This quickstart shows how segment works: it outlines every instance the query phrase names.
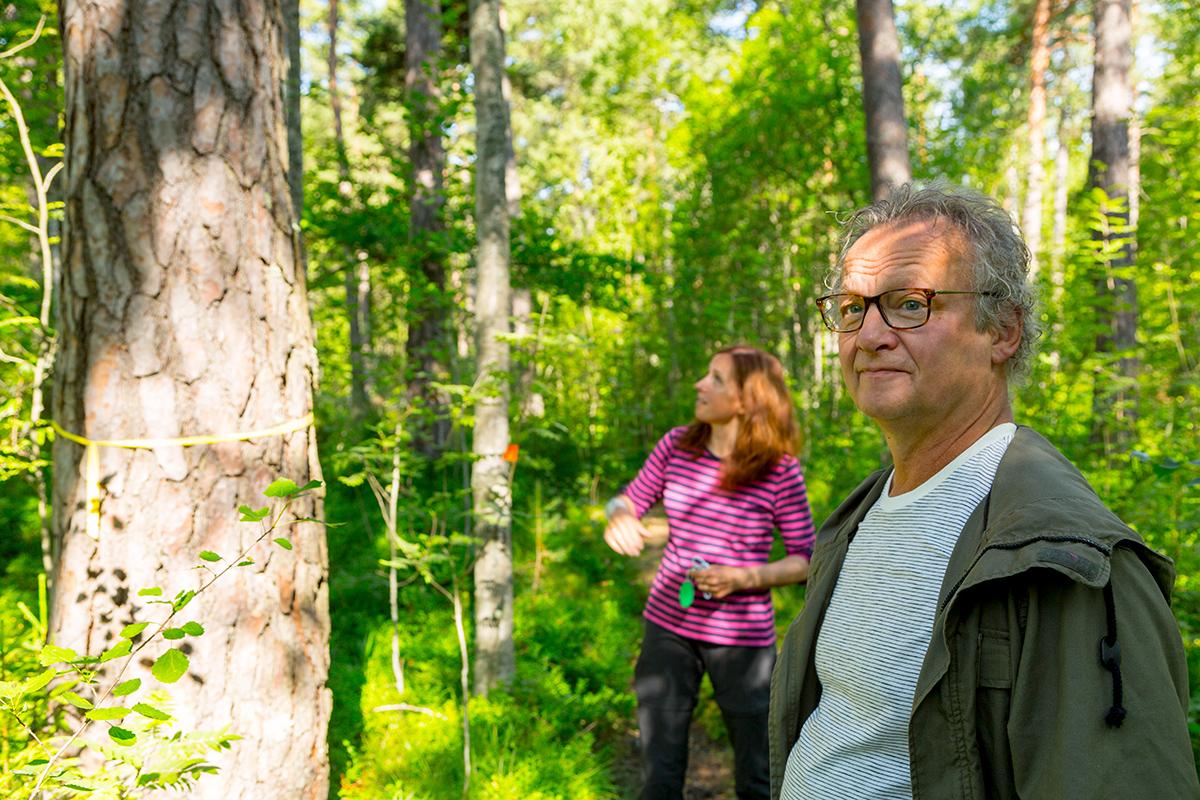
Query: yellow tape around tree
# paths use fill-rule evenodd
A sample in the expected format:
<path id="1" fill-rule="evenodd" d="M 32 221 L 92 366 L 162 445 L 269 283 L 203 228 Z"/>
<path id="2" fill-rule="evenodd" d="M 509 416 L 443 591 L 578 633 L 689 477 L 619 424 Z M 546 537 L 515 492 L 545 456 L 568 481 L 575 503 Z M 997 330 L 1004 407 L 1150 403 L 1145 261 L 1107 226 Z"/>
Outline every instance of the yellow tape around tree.
<path id="1" fill-rule="evenodd" d="M 196 445 L 248 440 L 282 435 L 306 428 L 314 423 L 314 415 L 310 412 L 301 418 L 268 428 L 223 434 L 171 438 L 94 440 L 68 431 L 52 420 L 51 425 L 58 434 L 85 447 L 86 475 L 86 534 L 98 542 L 101 522 L 100 503 L 100 474 L 98 453 L 99 447 L 114 447 L 130 449 L 150 449 L 158 447 L 179 446 L 184 447 Z"/>

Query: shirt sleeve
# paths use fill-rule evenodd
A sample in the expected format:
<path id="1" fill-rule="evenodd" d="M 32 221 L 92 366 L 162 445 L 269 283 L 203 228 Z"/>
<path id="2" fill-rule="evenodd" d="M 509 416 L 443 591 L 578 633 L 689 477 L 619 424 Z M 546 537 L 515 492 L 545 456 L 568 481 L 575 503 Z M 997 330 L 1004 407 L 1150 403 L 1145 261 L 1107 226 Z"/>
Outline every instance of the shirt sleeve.
<path id="1" fill-rule="evenodd" d="M 678 429 L 669 432 L 660 439 L 634 480 L 626 486 L 623 492 L 633 503 L 635 516 L 641 518 L 649 508 L 662 499 L 666 478 L 666 468 L 671 456 L 675 450 L 675 443 L 678 433 Z"/>
<path id="2" fill-rule="evenodd" d="M 796 555 L 811 556 L 814 544 L 815 534 L 811 513 L 807 497 L 805 480 L 798 461 L 789 457 L 785 463 L 777 494 L 774 512 L 774 523 L 780 529 L 787 555 Z"/>

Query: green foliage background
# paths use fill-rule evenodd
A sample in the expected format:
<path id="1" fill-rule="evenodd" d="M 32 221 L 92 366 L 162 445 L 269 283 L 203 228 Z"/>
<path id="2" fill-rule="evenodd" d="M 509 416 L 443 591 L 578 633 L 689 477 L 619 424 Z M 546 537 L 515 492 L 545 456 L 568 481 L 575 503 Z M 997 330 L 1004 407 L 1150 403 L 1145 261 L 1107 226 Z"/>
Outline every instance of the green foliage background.
<path id="1" fill-rule="evenodd" d="M 522 192 L 520 216 L 513 220 L 514 284 L 532 293 L 531 333 L 514 337 L 513 440 L 522 447 L 514 487 L 518 676 L 511 690 L 471 701 L 474 798 L 620 797 L 630 792 L 631 678 L 644 591 L 636 567 L 602 546 L 598 505 L 630 478 L 662 431 L 689 418 L 694 381 L 714 348 L 745 340 L 775 351 L 786 364 L 805 435 L 804 459 L 814 513 L 820 518 L 881 459 L 882 440 L 839 389 L 834 342 L 821 328 L 812 304 L 835 249 L 836 218 L 869 200 L 853 3 L 710 0 L 512 0 L 506 4 L 513 132 Z M 433 560 L 399 575 L 399 649 L 405 665 L 406 692 L 397 693 L 391 662 L 386 532 L 364 473 L 387 483 L 396 436 L 414 421 L 404 405 L 407 308 L 420 287 L 409 230 L 402 3 L 342 2 L 339 38 L 352 195 L 340 192 L 328 90 L 326 4 L 303 0 L 305 229 L 321 374 L 317 400 L 322 459 L 329 483 L 331 583 L 334 716 L 330 733 L 336 795 L 347 798 L 456 797 L 463 779 L 458 652 L 451 606 L 430 582 L 470 589 L 465 496 L 470 433 L 473 113 L 462 29 L 465 2 L 447 2 L 442 127 L 447 143 L 446 234 L 437 242 L 451 273 L 449 329 L 458 332 L 447 393 L 455 401 L 451 451 L 432 464 L 403 451 L 400 534 Z M 1080 467 L 1114 509 L 1178 566 L 1175 606 L 1192 668 L 1194 741 L 1200 742 L 1200 243 L 1200 113 L 1193 99 L 1200 80 L 1200 10 L 1185 0 L 1165 0 L 1138 23 L 1152 59 L 1140 63 L 1141 181 L 1136 267 L 1139 307 L 1137 405 L 1126 448 L 1094 442 L 1093 393 L 1116 380 L 1111 357 L 1097 352 L 1096 252 L 1090 244 L 1095 203 L 1084 187 L 1089 152 L 1090 5 L 1074 0 L 1055 14 L 1047 152 L 1068 151 L 1068 212 L 1062 248 L 1053 247 L 1053 185 L 1047 186 L 1041 295 L 1046 337 L 1029 381 L 1015 392 L 1018 420 L 1041 429 Z M 914 174 L 970 184 L 1021 208 L 1030 7 L 1010 0 L 897 2 Z M 14 603 L 32 598 L 40 565 L 35 484 L 39 450 L 27 420 L 39 287 L 31 241 L 18 227 L 0 224 L 0 363 L 0 527 L 15 534 L 0 539 L 0 620 L 8 631 L 22 625 Z M 53 23 L 35 49 L 0 65 L 0 75 L 19 95 L 40 153 L 58 140 L 61 117 L 58 42 Z M 355 421 L 346 413 L 350 378 L 344 271 L 367 262 L 372 282 L 372 419 Z M 9 118 L 0 114 L 0 207 L 11 216 L 28 215 L 29 189 Z M 16 3 L 0 23 L 3 42 L 18 41 L 54 3 Z M 800 608 L 802 589 L 777 592 L 781 625 Z M 20 652 L 5 649 L 3 670 L 22 670 Z M 404 703 L 434 712 L 375 710 Z M 5 727 L 4 752 L 18 745 Z"/>

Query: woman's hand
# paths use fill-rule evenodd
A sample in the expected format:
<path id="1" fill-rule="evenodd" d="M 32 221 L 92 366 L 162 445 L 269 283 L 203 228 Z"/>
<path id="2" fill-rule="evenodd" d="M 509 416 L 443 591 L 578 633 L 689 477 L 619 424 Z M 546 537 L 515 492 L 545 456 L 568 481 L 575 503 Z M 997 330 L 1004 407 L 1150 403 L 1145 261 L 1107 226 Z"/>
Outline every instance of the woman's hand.
<path id="1" fill-rule="evenodd" d="M 715 565 L 703 570 L 692 570 L 689 574 L 698 591 L 707 593 L 718 599 L 723 598 L 733 593 L 750 587 L 750 571 L 742 567 Z"/>
<path id="2" fill-rule="evenodd" d="M 627 509 L 619 509 L 610 518 L 604 534 L 604 538 L 609 547 L 619 554 L 627 556 L 637 556 L 643 551 L 645 539 L 651 535 L 646 527 Z"/>
<path id="3" fill-rule="evenodd" d="M 802 555 L 791 555 L 770 563 L 743 567 L 718 565 L 702 570 L 690 570 L 689 574 L 698 591 L 710 593 L 714 598 L 723 598 L 734 592 L 741 591 L 767 589 L 772 587 L 806 582 L 809 570 L 809 558 Z"/>

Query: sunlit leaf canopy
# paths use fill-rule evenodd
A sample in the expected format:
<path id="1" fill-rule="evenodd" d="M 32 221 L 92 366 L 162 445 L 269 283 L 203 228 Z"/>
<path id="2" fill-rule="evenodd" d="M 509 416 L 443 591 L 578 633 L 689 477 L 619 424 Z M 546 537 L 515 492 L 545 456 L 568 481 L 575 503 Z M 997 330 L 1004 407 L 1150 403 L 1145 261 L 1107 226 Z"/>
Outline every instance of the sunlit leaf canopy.
<path id="1" fill-rule="evenodd" d="M 871 199 L 854 3 L 709 0 L 514 0 L 505 4 L 512 139 L 521 203 L 512 223 L 512 286 L 530 292 L 528 319 L 514 320 L 510 437 L 520 446 L 513 487 L 520 676 L 530 688 L 521 701 L 557 710 L 535 731 L 519 727 L 520 713 L 498 701 L 480 712 L 495 735 L 479 766 L 515 797 L 553 786 L 573 797 L 612 796 L 614 779 L 595 759 L 632 718 L 625 673 L 639 602 L 628 567 L 593 549 L 596 505 L 624 485 L 663 431 L 689 420 L 695 382 L 714 348 L 745 341 L 777 353 L 787 370 L 804 434 L 802 452 L 813 510 L 821 518 L 882 459 L 883 444 L 873 425 L 853 409 L 840 384 L 835 338 L 823 330 L 813 302 L 836 255 L 839 219 Z M 368 709 L 394 702 L 385 563 L 406 563 L 414 579 L 399 592 L 409 684 L 423 706 L 454 716 L 458 649 L 446 598 L 428 589 L 465 576 L 469 550 L 463 500 L 474 412 L 474 108 L 465 30 L 466 1 L 445 2 L 437 127 L 446 148 L 443 230 L 432 241 L 413 236 L 410 212 L 412 117 L 405 100 L 405 12 L 399 0 L 340 1 L 338 60 L 348 184 L 340 174 L 330 98 L 328 2 L 301 2 L 305 210 L 302 219 L 320 373 L 316 391 L 320 452 L 327 482 L 331 576 L 334 634 L 332 758 L 351 798 L 380 796 L 391 787 L 459 786 L 456 719 L 381 717 Z M 1031 376 L 1013 391 L 1018 421 L 1037 426 L 1079 466 L 1117 513 L 1177 563 L 1176 607 L 1194 673 L 1200 666 L 1200 463 L 1200 109 L 1200 6 L 1184 0 L 1137 4 L 1133 131 L 1139 171 L 1135 263 L 1122 271 L 1137 287 L 1136 376 L 1124 378 L 1116 355 L 1096 347 L 1109 301 L 1097 197 L 1086 185 L 1091 151 L 1092 3 L 1063 0 L 1051 16 L 1038 284 L 1045 335 Z M 1019 220 L 1028 191 L 1031 3 L 1008 0 L 895 2 L 912 170 L 916 180 L 967 184 L 998 198 Z M 0 539 L 0 613 L 17 627 L 40 567 L 36 475 L 49 467 L 45 433 L 30 426 L 35 361 L 47 332 L 40 327 L 41 274 L 28 230 L 0 222 L 0 527 L 20 534 Z M 450 446 L 435 463 L 409 447 L 406 343 L 420 281 L 418 256 L 433 250 L 447 265 L 447 370 L 437 387 L 448 399 Z M 38 43 L 0 68 L 19 101 L 44 168 L 62 157 L 62 79 L 55 3 L 13 3 L 0 19 L 0 49 L 28 34 L 44 12 L 51 20 Z M 370 419 L 350 415 L 351 350 L 345 275 L 360 264 L 370 286 Z M 31 195 L 19 136 L 8 113 L 0 114 L 0 215 L 29 220 Z M 401 490 L 397 523 L 406 547 L 390 555 L 367 475 L 386 486 L 397 447 Z M 1133 404 L 1118 424 L 1095 416 L 1095 396 L 1125 381 Z M 164 678 L 180 679 L 187 656 L 171 649 L 155 667 Z M 51 680 L 33 661 L 26 689 Z M 267 511 L 246 506 L 242 518 L 257 525 Z M 561 738 L 595 722 L 595 737 Z M 518 756 L 504 737 L 520 738 L 530 752 Z M 189 601 L 164 581 L 171 606 Z M 783 596 L 781 622 L 799 604 Z M 531 590 L 540 579 L 559 599 Z"/>

